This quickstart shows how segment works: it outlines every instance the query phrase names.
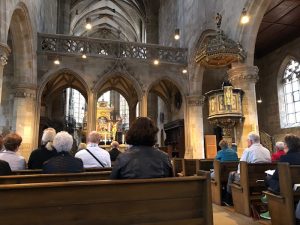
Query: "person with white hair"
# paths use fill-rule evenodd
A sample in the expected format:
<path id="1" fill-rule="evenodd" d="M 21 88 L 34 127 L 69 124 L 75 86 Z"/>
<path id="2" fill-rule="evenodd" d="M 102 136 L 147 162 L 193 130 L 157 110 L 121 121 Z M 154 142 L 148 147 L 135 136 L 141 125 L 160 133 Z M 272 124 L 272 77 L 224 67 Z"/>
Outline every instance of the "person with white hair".
<path id="1" fill-rule="evenodd" d="M 55 135 L 53 142 L 53 146 L 56 150 L 58 154 L 47 161 L 43 164 L 43 173 L 70 173 L 83 172 L 83 164 L 82 160 L 74 157 L 69 153 L 72 148 L 73 142 L 73 138 L 69 133 L 65 131 L 61 131 Z"/>
<path id="2" fill-rule="evenodd" d="M 279 161 L 279 160 L 281 156 L 286 154 L 285 149 L 285 147 L 284 142 L 276 142 L 275 147 L 275 153 L 272 154 L 272 162 L 274 162 Z"/>
<path id="3" fill-rule="evenodd" d="M 85 168 L 107 167 L 111 167 L 111 161 L 109 153 L 105 150 L 99 147 L 98 145 L 100 141 L 101 137 L 99 133 L 97 131 L 93 131 L 89 133 L 87 140 L 88 141 L 86 150 L 85 148 L 76 153 L 75 157 L 79 158 L 83 161 L 84 167 Z"/>
<path id="4" fill-rule="evenodd" d="M 254 132 L 250 132 L 248 135 L 247 144 L 248 148 L 245 149 L 240 159 L 240 161 L 244 161 L 248 163 L 271 163 L 271 155 L 269 150 L 264 147 L 260 144 L 260 135 Z M 231 188 L 230 184 L 234 182 L 239 182 L 240 180 L 240 164 L 237 171 L 234 171 L 230 172 L 228 179 L 227 186 L 227 194 L 226 199 L 224 203 L 227 205 L 232 205 Z"/>
<path id="5" fill-rule="evenodd" d="M 56 130 L 53 128 L 48 128 L 44 130 L 43 133 L 41 140 L 41 146 L 33 151 L 31 152 L 28 163 L 28 169 L 42 169 L 43 163 L 51 158 L 57 154 L 57 152 L 54 148 L 52 144 L 53 142 L 53 140 L 56 134 Z"/>

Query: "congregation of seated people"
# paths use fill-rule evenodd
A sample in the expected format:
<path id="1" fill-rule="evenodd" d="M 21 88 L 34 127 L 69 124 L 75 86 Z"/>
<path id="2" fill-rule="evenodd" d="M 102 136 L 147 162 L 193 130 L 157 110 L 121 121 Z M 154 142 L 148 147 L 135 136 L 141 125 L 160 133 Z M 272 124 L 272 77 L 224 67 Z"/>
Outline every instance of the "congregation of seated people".
<path id="1" fill-rule="evenodd" d="M 41 146 L 31 152 L 28 162 L 18 152 L 22 142 L 22 137 L 18 134 L 13 132 L 6 135 L 4 137 L 0 136 L 0 175 L 11 175 L 14 171 L 30 169 L 40 169 L 44 174 L 57 173 L 79 173 L 84 171 L 89 168 L 94 168 L 113 167 L 110 175 L 110 179 L 136 179 L 173 177 L 173 169 L 171 161 L 168 154 L 156 148 L 158 128 L 150 118 L 146 117 L 138 117 L 132 124 L 125 137 L 126 142 L 129 147 L 125 150 L 120 150 L 119 143 L 114 140 L 111 144 L 111 150 L 107 151 L 99 146 L 101 138 L 100 134 L 94 130 L 87 135 L 87 143 L 80 143 L 76 154 L 74 156 L 71 152 L 74 143 L 74 139 L 68 132 L 64 131 L 57 132 L 52 128 L 48 128 L 44 130 L 41 140 Z M 244 149 L 239 161 L 237 151 L 232 149 L 227 141 L 222 139 L 219 143 L 221 150 L 216 153 L 215 160 L 222 162 L 246 162 L 250 164 L 268 163 L 275 162 L 286 162 L 292 165 L 300 165 L 300 139 L 297 135 L 287 134 L 282 142 L 276 142 L 273 154 L 260 143 L 260 136 L 256 133 L 252 132 L 248 134 L 247 143 L 247 148 Z M 228 180 L 224 187 L 225 193 L 222 197 L 222 202 L 226 205 L 233 206 L 231 184 L 240 182 L 240 163 L 238 169 L 229 173 Z M 279 183 L 278 172 L 277 169 L 272 176 L 265 177 L 266 188 L 278 195 L 280 191 Z M 211 173 L 212 180 L 215 173 Z"/>

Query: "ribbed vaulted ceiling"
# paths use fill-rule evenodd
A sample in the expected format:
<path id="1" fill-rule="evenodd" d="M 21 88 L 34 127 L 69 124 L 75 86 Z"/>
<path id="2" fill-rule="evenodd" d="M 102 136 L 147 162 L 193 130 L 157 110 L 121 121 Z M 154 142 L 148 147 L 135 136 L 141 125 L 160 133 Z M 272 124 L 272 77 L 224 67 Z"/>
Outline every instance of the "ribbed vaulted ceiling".
<path id="1" fill-rule="evenodd" d="M 85 36 L 109 39 L 120 39 L 125 41 L 144 42 L 145 38 L 145 6 L 142 0 L 73 0 L 71 4 L 71 23 L 70 30 L 71 34 L 78 36 Z M 85 26 L 86 22 L 86 18 L 90 18 L 92 26 L 93 26 L 91 30 L 86 30 Z"/>

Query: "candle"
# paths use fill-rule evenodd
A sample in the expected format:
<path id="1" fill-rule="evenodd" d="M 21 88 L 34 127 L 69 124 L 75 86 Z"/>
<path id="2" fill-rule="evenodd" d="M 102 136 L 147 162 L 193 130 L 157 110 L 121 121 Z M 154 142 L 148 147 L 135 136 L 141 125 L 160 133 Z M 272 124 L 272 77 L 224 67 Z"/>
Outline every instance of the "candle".
<path id="1" fill-rule="evenodd" d="M 126 143 L 125 142 L 125 136 L 126 135 L 122 134 L 122 144 Z"/>
<path id="2" fill-rule="evenodd" d="M 107 134 L 105 132 L 105 144 L 106 146 L 107 138 Z"/>

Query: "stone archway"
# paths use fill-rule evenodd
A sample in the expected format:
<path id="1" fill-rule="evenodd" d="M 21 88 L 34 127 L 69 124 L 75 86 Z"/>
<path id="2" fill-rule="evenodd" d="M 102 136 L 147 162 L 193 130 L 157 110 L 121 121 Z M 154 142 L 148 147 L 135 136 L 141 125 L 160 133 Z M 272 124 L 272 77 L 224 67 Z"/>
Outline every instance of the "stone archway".
<path id="1" fill-rule="evenodd" d="M 24 3 L 19 3 L 16 7 L 12 14 L 7 37 L 7 45 L 12 49 L 12 53 L 8 59 L 8 64 L 4 67 L 3 74 L 3 79 L 1 93 L 2 97 L 1 102 L 3 117 L 1 127 L 3 132 L 16 131 L 24 138 L 19 152 L 27 159 L 31 151 L 36 145 L 36 128 L 35 123 L 36 113 L 35 109 L 36 101 L 36 82 L 37 78 L 36 73 L 36 57 L 34 41 L 34 37 L 28 10 Z"/>
<path id="2" fill-rule="evenodd" d="M 79 135 L 80 130 L 82 131 L 84 124 L 82 110 L 86 112 L 89 101 L 89 91 L 88 86 L 82 78 L 82 76 L 69 69 L 61 69 L 53 73 L 44 75 L 44 79 L 41 83 L 38 93 L 38 100 L 39 104 L 38 108 L 39 116 L 39 137 L 42 133 L 44 127 L 54 127 L 57 131 L 66 130 L 71 133 L 80 137 L 74 139 L 80 139 L 85 138 Z M 81 99 L 80 104 L 72 101 L 72 96 Z M 69 110 L 72 104 L 74 108 L 72 112 Z M 84 109 L 80 108 L 83 104 Z"/>

